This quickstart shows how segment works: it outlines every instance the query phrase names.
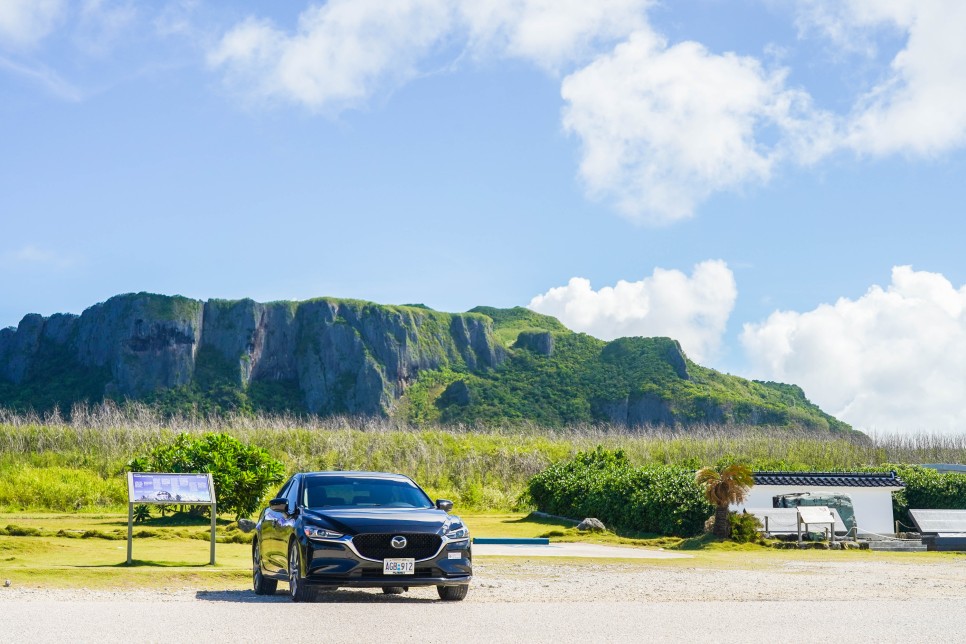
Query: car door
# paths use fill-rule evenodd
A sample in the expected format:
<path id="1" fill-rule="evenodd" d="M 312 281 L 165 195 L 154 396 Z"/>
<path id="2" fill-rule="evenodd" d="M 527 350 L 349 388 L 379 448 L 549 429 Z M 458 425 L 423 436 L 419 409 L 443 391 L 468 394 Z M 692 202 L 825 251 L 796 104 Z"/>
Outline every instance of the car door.
<path id="1" fill-rule="evenodd" d="M 301 477 L 296 474 L 285 495 L 288 501 L 288 512 L 279 513 L 279 519 L 276 525 L 276 536 L 281 557 L 279 561 L 280 569 L 288 570 L 288 546 L 295 529 L 298 517 L 299 499 Z"/>
<path id="2" fill-rule="evenodd" d="M 279 532 L 285 513 L 273 510 L 269 507 L 265 511 L 260 528 L 260 538 L 263 567 L 267 573 L 277 573 L 287 569 L 285 561 L 288 553 L 282 552 L 281 538 Z M 289 491 L 293 485 L 294 477 L 285 484 L 277 494 L 276 498 L 288 496 Z"/>

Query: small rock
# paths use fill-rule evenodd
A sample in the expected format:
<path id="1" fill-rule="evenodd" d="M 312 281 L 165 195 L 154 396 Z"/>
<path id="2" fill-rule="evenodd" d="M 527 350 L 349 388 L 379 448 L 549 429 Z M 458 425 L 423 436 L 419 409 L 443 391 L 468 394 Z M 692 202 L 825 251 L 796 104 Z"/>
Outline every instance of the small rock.
<path id="1" fill-rule="evenodd" d="M 255 529 L 256 523 L 248 519 L 239 519 L 237 523 L 239 529 L 244 533 L 248 533 Z"/>
<path id="2" fill-rule="evenodd" d="M 578 524 L 577 528 L 579 531 L 598 532 L 602 532 L 606 531 L 606 528 L 602 521 L 596 518 L 586 518 Z"/>
<path id="3" fill-rule="evenodd" d="M 8 579 L 6 579 L 4 583 L 5 588 L 6 587 L 10 587 L 11 585 L 11 581 Z"/>

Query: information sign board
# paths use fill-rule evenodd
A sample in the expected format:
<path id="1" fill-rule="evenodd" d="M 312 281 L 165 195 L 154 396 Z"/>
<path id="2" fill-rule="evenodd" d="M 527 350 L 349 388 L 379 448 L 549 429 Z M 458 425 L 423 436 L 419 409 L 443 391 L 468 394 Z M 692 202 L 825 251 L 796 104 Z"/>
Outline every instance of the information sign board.
<path id="1" fill-rule="evenodd" d="M 806 524 L 819 523 L 827 524 L 834 523 L 834 519 L 828 507 L 824 506 L 800 506 L 797 508 L 801 522 Z"/>
<path id="2" fill-rule="evenodd" d="M 835 518 L 830 510 L 827 506 L 797 506 L 798 518 L 798 541 L 802 542 L 802 525 L 805 525 L 807 531 L 809 525 L 820 524 L 827 524 L 829 527 L 829 538 L 834 544 L 835 538 Z"/>
<path id="3" fill-rule="evenodd" d="M 136 473 L 131 473 L 129 484 L 129 502 L 140 504 L 211 504 L 213 497 L 211 474 Z"/>
<path id="4" fill-rule="evenodd" d="M 215 545 L 217 506 L 212 476 L 210 473 L 157 473 L 129 472 L 128 477 L 129 505 L 129 514 L 127 560 L 129 566 L 132 562 L 134 506 L 144 504 L 197 505 L 206 505 L 210 507 L 211 529 L 210 564 L 215 565 Z"/>
<path id="5" fill-rule="evenodd" d="M 909 514 L 922 534 L 955 533 L 966 533 L 966 510 L 909 509 Z"/>

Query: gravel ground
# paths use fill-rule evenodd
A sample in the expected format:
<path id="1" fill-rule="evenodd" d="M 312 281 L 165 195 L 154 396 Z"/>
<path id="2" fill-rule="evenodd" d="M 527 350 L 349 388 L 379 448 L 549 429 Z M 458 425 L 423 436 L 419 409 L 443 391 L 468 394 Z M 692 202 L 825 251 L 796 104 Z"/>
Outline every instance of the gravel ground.
<path id="1" fill-rule="evenodd" d="M 122 591 L 88 591 L 0 587 L 0 640 L 41 641 L 247 641 L 265 639 L 351 641 L 355 640 L 476 642 L 509 641 L 751 641 L 814 641 L 818 640 L 966 642 L 966 557 L 926 561 L 793 561 L 770 563 L 754 570 L 616 563 L 567 563 L 556 560 L 478 559 L 475 579 L 467 599 L 460 603 L 439 603 L 434 589 L 414 589 L 402 596 L 387 596 L 372 590 L 345 590 L 323 593 L 315 604 L 295 605 L 284 596 L 284 584 L 277 597 L 261 598 L 246 590 L 212 591 L 181 589 Z"/>

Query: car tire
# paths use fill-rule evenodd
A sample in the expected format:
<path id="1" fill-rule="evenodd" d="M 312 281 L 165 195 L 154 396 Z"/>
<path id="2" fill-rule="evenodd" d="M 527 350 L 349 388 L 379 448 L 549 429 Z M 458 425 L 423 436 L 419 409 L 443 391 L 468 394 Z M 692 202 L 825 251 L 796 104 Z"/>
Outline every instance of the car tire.
<path id="1" fill-rule="evenodd" d="M 260 547 L 257 538 L 253 543 L 253 588 L 256 595 L 274 595 L 277 589 L 277 580 L 269 579 L 265 577 L 261 568 L 260 553 Z"/>
<path id="2" fill-rule="evenodd" d="M 382 590 L 383 593 L 389 595 L 399 595 L 404 593 L 407 589 L 403 587 L 383 587 Z"/>
<path id="3" fill-rule="evenodd" d="M 466 597 L 468 590 L 468 584 L 453 586 L 437 586 L 437 589 L 440 599 L 444 601 L 461 601 Z"/>
<path id="4" fill-rule="evenodd" d="M 290 545 L 289 550 L 289 592 L 291 599 L 295 602 L 308 602 L 314 600 L 315 592 L 305 583 L 305 579 L 301 573 L 301 567 L 300 562 L 301 556 L 298 544 L 293 541 Z"/>

